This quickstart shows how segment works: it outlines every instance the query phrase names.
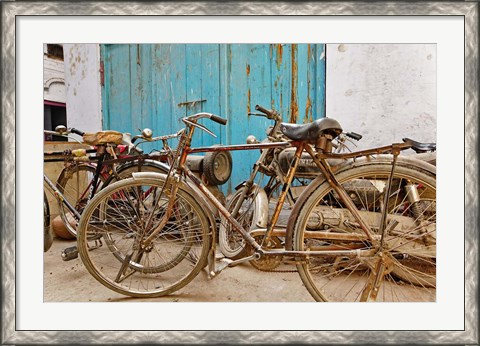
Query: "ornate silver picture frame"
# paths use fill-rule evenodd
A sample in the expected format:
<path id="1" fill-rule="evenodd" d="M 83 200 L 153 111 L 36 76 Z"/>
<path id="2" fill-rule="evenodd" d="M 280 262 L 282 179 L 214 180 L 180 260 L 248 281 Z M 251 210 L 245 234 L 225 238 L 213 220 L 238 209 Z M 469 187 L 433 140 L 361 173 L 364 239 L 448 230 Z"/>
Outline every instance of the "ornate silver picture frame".
<path id="1" fill-rule="evenodd" d="M 295 343 L 318 344 L 346 343 L 371 344 L 375 343 L 458 344 L 475 344 L 479 343 L 478 332 L 478 78 L 478 2 L 373 2 L 369 3 L 349 2 L 157 2 L 146 3 L 122 2 L 37 2 L 25 3 L 24 2 L 1 2 L 2 31 L 2 194 L 2 344 L 80 343 L 161 343 L 165 344 L 262 343 Z M 16 254 L 21 248 L 16 247 L 16 202 L 16 148 L 25 134 L 16 132 L 16 73 L 16 54 L 17 42 L 16 19 L 22 16 L 63 16 L 69 15 L 82 16 L 180 15 L 285 16 L 291 15 L 326 16 L 460 16 L 464 18 L 465 88 L 465 131 L 464 150 L 465 168 L 464 203 L 465 293 L 464 298 L 465 330 L 403 331 L 399 330 L 385 331 L 376 330 L 300 331 L 263 331 L 259 330 L 231 331 L 226 330 L 210 331 L 181 330 L 171 331 L 123 331 L 101 330 L 94 331 L 18 330 L 16 322 L 17 287 L 16 278 Z M 452 144 L 461 143 L 461 134 L 453 134 Z"/>

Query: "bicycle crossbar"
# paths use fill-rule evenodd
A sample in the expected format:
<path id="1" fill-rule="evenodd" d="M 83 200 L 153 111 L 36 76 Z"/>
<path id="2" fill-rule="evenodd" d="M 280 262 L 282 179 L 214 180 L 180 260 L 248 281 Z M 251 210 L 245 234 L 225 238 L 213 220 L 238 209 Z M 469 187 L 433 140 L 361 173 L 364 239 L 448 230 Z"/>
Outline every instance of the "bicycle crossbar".
<path id="1" fill-rule="evenodd" d="M 203 147 L 191 148 L 188 150 L 188 154 L 192 153 L 207 152 L 227 151 L 244 150 L 264 149 L 273 148 L 284 148 L 292 145 L 288 142 L 275 142 L 273 143 L 269 143 L 247 144 L 236 145 L 220 146 L 215 146 Z"/>

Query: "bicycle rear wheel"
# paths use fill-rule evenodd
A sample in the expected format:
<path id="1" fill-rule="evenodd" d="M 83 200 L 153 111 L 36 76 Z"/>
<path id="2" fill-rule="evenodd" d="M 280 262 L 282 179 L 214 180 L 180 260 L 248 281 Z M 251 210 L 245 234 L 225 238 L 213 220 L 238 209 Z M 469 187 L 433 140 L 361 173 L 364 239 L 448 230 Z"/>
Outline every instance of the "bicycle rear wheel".
<path id="1" fill-rule="evenodd" d="M 57 183 L 58 189 L 76 210 L 81 214 L 87 204 L 96 169 L 95 167 L 87 164 L 80 164 L 63 169 Z M 131 177 L 133 172 L 148 172 L 167 173 L 167 169 L 151 161 L 145 161 L 139 166 L 137 160 L 121 165 L 117 168 L 118 172 L 118 178 L 112 175 L 107 177 L 101 174 L 97 185 L 96 192 L 110 184 L 119 180 Z M 66 206 L 59 200 L 59 211 L 63 222 L 67 230 L 73 237 L 77 237 L 77 226 L 78 222 Z"/>
<path id="2" fill-rule="evenodd" d="M 64 199 L 66 200 L 81 214 L 87 203 L 93 178 L 95 174 L 96 168 L 93 166 L 86 164 L 78 164 L 66 168 L 61 172 L 56 185 L 59 190 L 62 194 Z M 75 217 L 61 200 L 58 200 L 59 213 L 67 231 L 73 237 L 77 237 L 77 225 L 79 220 Z M 104 181 L 103 177 L 100 175 L 97 189 L 97 191 L 101 188 Z"/>
<path id="3" fill-rule="evenodd" d="M 93 198 L 82 215 L 79 225 L 78 247 L 81 258 L 88 271 L 102 284 L 119 293 L 135 297 L 156 297 L 169 294 L 188 284 L 206 264 L 208 251 L 210 247 L 212 234 L 207 217 L 198 202 L 180 185 L 175 197 L 170 197 L 164 187 L 165 180 L 157 178 L 130 178 L 112 184 L 106 187 Z M 105 244 L 94 249 L 89 248 L 88 240 L 100 234 Z M 174 198 L 172 212 L 162 227 L 170 198 Z M 158 227 L 160 231 L 146 247 L 144 242 Z"/>
<path id="4" fill-rule="evenodd" d="M 315 189 L 309 189 L 310 194 L 303 202 L 295 222 L 294 249 L 301 251 L 326 251 L 324 256 L 310 256 L 297 266 L 301 279 L 316 301 L 436 301 L 436 187 L 435 176 L 421 169 L 399 163 L 395 168 L 388 203 L 384 203 L 387 183 L 391 170 L 391 162 L 374 162 L 345 170 L 335 176 L 352 199 L 360 216 L 373 232 L 374 240 L 346 240 L 342 237 L 352 234 L 364 234 L 356 220 L 328 183 L 324 182 Z M 380 226 L 382 212 L 387 209 L 383 246 L 379 246 L 381 241 Z"/>

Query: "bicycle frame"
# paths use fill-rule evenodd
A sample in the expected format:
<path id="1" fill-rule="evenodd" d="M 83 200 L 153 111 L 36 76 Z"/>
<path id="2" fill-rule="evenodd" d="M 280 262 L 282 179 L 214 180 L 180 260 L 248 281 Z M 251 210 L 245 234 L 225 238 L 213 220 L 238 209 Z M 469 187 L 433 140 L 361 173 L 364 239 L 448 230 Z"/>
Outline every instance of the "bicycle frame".
<path id="1" fill-rule="evenodd" d="M 53 183 L 45 174 L 44 176 L 44 180 L 49 188 L 53 196 L 59 201 L 64 204 L 75 217 L 78 221 L 79 220 L 81 215 L 78 212 L 64 197 L 63 195 Z"/>
<path id="2" fill-rule="evenodd" d="M 86 159 L 75 160 L 71 161 L 75 164 L 82 162 L 88 162 L 97 161 L 91 167 L 95 169 L 95 173 L 80 197 L 80 198 L 84 199 L 88 190 L 87 202 L 91 200 L 97 191 L 99 180 L 101 177 L 106 180 L 111 177 L 119 178 L 115 167 L 117 164 L 121 164 L 129 162 L 137 162 L 139 167 L 147 160 L 168 161 L 169 155 L 165 153 L 165 154 L 152 155 L 147 154 L 127 156 L 118 158 L 106 158 L 110 155 L 106 152 L 105 147 L 101 147 L 98 149 L 90 149 L 86 150 L 86 153 L 96 153 L 100 155 L 91 156 Z M 62 193 L 48 177 L 44 176 L 44 180 L 50 188 L 52 194 L 60 201 L 65 204 L 70 211 L 72 207 L 65 199 Z M 66 162 L 66 158 L 61 158 L 57 157 L 66 154 L 63 152 L 48 152 L 43 155 L 47 157 L 43 162 Z M 73 214 L 79 218 L 78 212 Z"/>
<path id="3" fill-rule="evenodd" d="M 82 192 L 81 198 L 84 198 L 87 191 L 88 191 L 87 203 L 93 197 L 97 189 L 100 176 L 107 177 L 105 169 L 109 163 L 113 164 L 115 160 L 108 161 L 104 160 L 107 155 L 106 147 L 102 146 L 96 149 L 89 149 L 84 151 L 85 156 L 79 157 L 75 157 L 70 161 L 77 165 L 80 162 L 98 161 L 96 165 L 94 166 L 95 170 L 94 176 L 88 184 L 86 190 Z M 50 188 L 52 193 L 58 201 L 66 205 L 76 218 L 79 219 L 81 215 L 77 212 L 73 212 L 72 206 L 64 197 L 60 190 L 44 175 L 44 180 Z M 48 152 L 43 154 L 48 158 L 44 158 L 44 162 L 64 162 L 68 163 L 68 159 L 65 152 Z M 96 153 L 100 155 L 91 157 L 86 156 L 87 153 Z M 65 156 L 62 158 L 58 158 L 58 156 Z"/>
<path id="4" fill-rule="evenodd" d="M 133 297 L 156 297 L 172 293 L 188 284 L 201 270 L 206 269 L 209 279 L 218 275 L 223 269 L 245 262 L 262 271 L 274 271 L 279 265 L 294 264 L 306 288 L 316 301 L 361 301 L 376 300 L 377 296 L 383 301 L 431 301 L 435 298 L 436 268 L 436 178 L 434 170 L 413 160 L 398 157 L 401 151 L 419 145 L 409 143 L 392 145 L 350 153 L 333 153 L 333 142 L 343 130 L 335 119 L 320 119 L 305 125 L 281 123 L 281 132 L 288 140 L 279 142 L 269 136 L 269 143 L 259 143 L 250 138 L 249 144 L 205 147 L 191 147 L 195 126 L 213 134 L 197 120 L 207 118 L 225 126 L 227 120 L 210 113 L 198 113 L 182 119 L 186 126 L 179 132 L 179 142 L 176 150 L 170 151 L 172 163 L 168 173 L 142 172 L 132 174 L 132 178 L 117 182 L 107 187 L 90 202 L 82 214 L 78 228 L 79 252 L 89 272 L 106 287 Z M 238 150 L 262 150 L 249 178 L 224 206 L 221 201 L 191 166 L 187 157 L 193 153 L 232 151 Z M 280 216 L 294 178 L 303 158 L 310 160 L 318 173 L 295 203 L 285 228 Z M 268 197 L 258 180 L 258 173 L 273 177 L 277 201 L 271 213 L 265 213 Z M 109 246 L 99 255 L 90 253 L 89 239 L 104 237 Z M 288 146 L 291 150 L 281 175 L 276 175 L 277 161 L 271 161 Z M 217 260 L 216 230 L 220 233 L 219 244 L 225 257 Z M 272 117 L 276 111 L 258 110 Z M 425 291 L 417 295 L 417 287 L 423 287 Z M 220 213 L 220 224 L 214 217 Z"/>
<path id="5" fill-rule="evenodd" d="M 406 143 L 398 144 L 350 153 L 334 154 L 326 152 L 314 152 L 312 147 L 305 142 L 300 141 L 234 145 L 207 147 L 191 148 L 191 142 L 195 127 L 203 128 L 201 125 L 196 126 L 196 120 L 190 120 L 186 122 L 188 130 L 182 135 L 179 158 L 173 177 L 178 182 L 182 174 L 193 182 L 201 192 L 218 210 L 255 251 L 254 255 L 234 262 L 249 260 L 265 255 L 305 257 L 310 256 L 340 255 L 345 256 L 358 256 L 360 252 L 366 256 L 376 252 L 375 248 L 364 250 L 357 249 L 347 250 L 298 251 L 279 249 L 272 250 L 262 247 L 247 230 L 243 228 L 240 224 L 191 171 L 185 165 L 187 155 L 191 153 L 223 151 L 264 149 L 277 148 L 284 148 L 291 145 L 296 148 L 295 155 L 284 181 L 282 190 L 273 213 L 271 221 L 266 230 L 263 243 L 267 242 L 274 232 L 279 232 L 274 228 L 276 224 L 303 151 L 307 152 L 324 175 L 361 227 L 364 234 L 350 234 L 342 235 L 342 239 L 362 242 L 366 240 L 378 245 L 381 240 L 374 236 L 370 228 L 364 221 L 354 206 L 353 202 L 346 191 L 336 179 L 326 159 L 351 159 L 378 154 L 392 153 L 394 157 L 394 163 L 392 167 L 392 173 L 395 168 L 395 160 L 401 150 L 409 149 L 413 145 Z M 144 246 L 148 245 L 160 231 L 171 215 L 175 198 L 171 198 L 162 223 L 145 239 Z M 327 232 L 315 232 L 315 238 L 328 237 Z M 170 196 L 175 196 L 177 185 L 173 182 Z M 389 181 L 387 190 L 388 192 L 392 181 Z M 168 175 L 167 184 L 172 177 Z M 386 210 L 381 217 L 385 218 Z"/>
<path id="6" fill-rule="evenodd" d="M 164 151 L 154 155 L 150 154 L 128 155 L 117 157 L 114 150 L 115 146 L 108 144 L 101 144 L 92 149 L 79 149 L 73 151 L 69 150 L 61 152 L 44 152 L 44 162 L 65 162 L 66 170 L 73 166 L 67 166 L 68 164 L 77 165 L 80 163 L 87 164 L 95 170 L 92 177 L 83 191 L 77 191 L 81 193 L 78 200 L 84 201 L 88 204 L 97 192 L 100 183 L 100 179 L 103 178 L 103 183 L 108 184 L 112 179 L 120 180 L 119 171 L 117 173 L 117 165 L 131 162 L 135 162 L 140 172 L 145 161 L 166 161 L 170 163 L 171 153 L 167 140 L 178 136 L 178 134 L 162 136 L 147 139 L 139 143 L 159 141 L 163 142 Z M 74 205 L 72 205 L 64 195 L 65 191 L 60 191 L 59 186 L 55 184 L 44 174 L 44 180 L 50 193 L 54 196 L 60 206 L 63 205 L 67 208 L 76 222 L 79 222 L 81 215 Z M 97 162 L 94 164 L 88 164 L 93 161 Z M 64 220 L 62 215 L 63 222 L 68 222 L 70 221 Z M 93 156 L 87 155 L 97 153 Z M 137 136 L 139 139 L 144 137 Z"/>

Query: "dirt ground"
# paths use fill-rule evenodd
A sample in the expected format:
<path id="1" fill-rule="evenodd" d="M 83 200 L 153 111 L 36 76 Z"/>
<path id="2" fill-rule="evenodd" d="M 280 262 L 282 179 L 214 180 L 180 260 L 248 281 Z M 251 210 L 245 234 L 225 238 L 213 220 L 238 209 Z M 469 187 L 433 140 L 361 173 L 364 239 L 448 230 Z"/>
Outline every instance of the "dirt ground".
<path id="1" fill-rule="evenodd" d="M 75 245 L 77 241 L 68 241 L 57 238 L 49 251 L 44 254 L 44 302 L 101 302 L 144 301 L 155 302 L 160 301 L 173 302 L 312 302 L 313 300 L 303 285 L 297 272 L 261 272 L 247 263 L 223 270 L 220 275 L 211 280 L 208 279 L 206 271 L 202 271 L 193 281 L 179 291 L 169 296 L 151 299 L 142 299 L 126 297 L 108 289 L 94 279 L 85 268 L 79 257 L 69 261 L 62 261 L 61 254 L 63 249 Z M 294 265 L 282 265 L 280 269 L 295 270 Z"/>

